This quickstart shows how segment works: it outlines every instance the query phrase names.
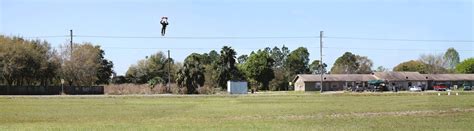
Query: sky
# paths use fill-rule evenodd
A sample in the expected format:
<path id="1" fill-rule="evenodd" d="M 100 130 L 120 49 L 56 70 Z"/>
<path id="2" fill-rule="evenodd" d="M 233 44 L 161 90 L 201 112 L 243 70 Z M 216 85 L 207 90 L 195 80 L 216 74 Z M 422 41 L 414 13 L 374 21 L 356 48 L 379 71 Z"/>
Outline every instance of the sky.
<path id="1" fill-rule="evenodd" d="M 76 36 L 114 36 L 137 37 L 155 37 L 153 38 L 123 38 L 77 37 L 73 39 L 75 43 L 90 42 L 101 47 L 106 53 L 105 57 L 114 62 L 114 69 L 118 75 L 124 75 L 129 67 L 145 57 L 160 51 L 165 52 L 170 49 L 172 58 L 179 62 L 192 53 L 206 53 L 213 49 L 219 51 L 224 46 L 230 46 L 236 50 L 238 56 L 267 47 L 281 46 L 285 45 L 291 50 L 301 47 L 309 48 L 310 60 L 320 59 L 319 50 L 319 33 L 323 30 L 323 61 L 331 68 L 335 60 L 345 52 L 351 52 L 358 55 L 366 56 L 373 61 L 374 67 L 383 66 L 390 69 L 402 62 L 418 59 L 421 54 L 441 54 L 451 47 L 455 48 L 459 52 L 461 60 L 474 56 L 474 42 L 461 42 L 455 40 L 470 41 L 474 41 L 473 11 L 474 3 L 470 0 L 363 0 L 232 0 L 225 1 L 219 0 L 175 0 L 66 0 L 0 0 L 0 34 L 47 40 L 53 47 L 58 48 L 69 41 L 69 37 L 43 37 L 47 36 L 67 36 L 72 28 Z M 170 24 L 167 29 L 166 37 L 273 37 L 262 39 L 172 39 L 160 38 L 161 25 L 159 23 L 161 16 L 168 16 Z M 339 37 L 385 39 L 424 40 L 454 40 L 456 41 L 407 41 L 385 40 L 351 39 L 336 39 Z M 315 37 L 294 39 L 277 37 Z"/>

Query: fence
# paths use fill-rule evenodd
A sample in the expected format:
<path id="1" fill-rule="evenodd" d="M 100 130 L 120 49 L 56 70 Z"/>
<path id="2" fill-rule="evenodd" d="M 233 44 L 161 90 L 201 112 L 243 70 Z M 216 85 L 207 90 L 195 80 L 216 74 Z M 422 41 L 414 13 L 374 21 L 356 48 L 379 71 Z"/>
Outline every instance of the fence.
<path id="1" fill-rule="evenodd" d="M 74 95 L 99 94 L 104 94 L 104 87 L 102 86 L 71 86 L 73 87 L 66 86 L 62 89 L 61 86 L 49 86 L 45 87 L 41 86 L 0 86 L 0 95 L 57 95 L 62 94 L 63 91 L 66 94 Z"/>

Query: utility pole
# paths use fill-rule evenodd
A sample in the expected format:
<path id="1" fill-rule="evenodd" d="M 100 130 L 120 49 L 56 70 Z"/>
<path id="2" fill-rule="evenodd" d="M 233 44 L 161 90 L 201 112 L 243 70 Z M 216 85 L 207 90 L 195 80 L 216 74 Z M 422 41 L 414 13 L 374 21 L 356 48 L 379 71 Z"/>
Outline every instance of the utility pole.
<path id="1" fill-rule="evenodd" d="M 321 83 L 320 89 L 320 93 L 324 92 L 323 91 L 323 73 L 324 73 L 323 71 L 324 67 L 322 66 L 324 66 L 322 58 L 322 52 L 323 44 L 322 40 L 323 36 L 323 31 L 320 31 L 320 85 Z"/>
<path id="2" fill-rule="evenodd" d="M 73 44 L 73 31 L 71 28 L 70 33 L 70 44 L 71 52 L 71 56 L 72 58 Z"/>
<path id="3" fill-rule="evenodd" d="M 167 83 L 168 87 L 168 91 L 172 90 L 170 88 L 171 76 L 170 78 L 171 70 L 171 61 L 170 54 L 170 50 L 168 50 L 168 85 Z"/>

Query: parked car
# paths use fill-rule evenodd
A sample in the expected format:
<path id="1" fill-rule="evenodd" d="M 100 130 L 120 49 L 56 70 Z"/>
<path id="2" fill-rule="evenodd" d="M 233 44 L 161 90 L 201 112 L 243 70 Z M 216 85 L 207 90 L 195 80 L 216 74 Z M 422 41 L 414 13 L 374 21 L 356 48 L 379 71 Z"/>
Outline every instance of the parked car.
<path id="1" fill-rule="evenodd" d="M 470 84 L 466 83 L 463 84 L 463 89 L 464 91 L 471 90 L 472 90 L 472 86 Z"/>
<path id="2" fill-rule="evenodd" d="M 440 84 L 435 84 L 433 87 L 434 90 L 437 91 L 446 91 L 448 88 L 447 84 L 442 83 Z"/>
<path id="3" fill-rule="evenodd" d="M 370 91 L 374 92 L 379 91 L 383 91 L 387 88 L 386 87 L 384 80 L 369 80 L 368 83 L 372 87 Z"/>
<path id="4" fill-rule="evenodd" d="M 361 86 L 357 85 L 356 86 L 354 90 L 356 92 L 364 92 L 365 88 Z"/>
<path id="5" fill-rule="evenodd" d="M 421 92 L 422 90 L 421 86 L 411 86 L 409 89 L 409 91 L 416 92 Z"/>

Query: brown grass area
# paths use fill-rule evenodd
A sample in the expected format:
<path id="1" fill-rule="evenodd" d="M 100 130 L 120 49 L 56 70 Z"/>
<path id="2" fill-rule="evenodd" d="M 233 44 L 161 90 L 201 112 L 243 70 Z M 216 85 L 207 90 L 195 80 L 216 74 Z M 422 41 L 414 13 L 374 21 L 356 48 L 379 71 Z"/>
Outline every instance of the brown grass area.
<path id="1" fill-rule="evenodd" d="M 117 95 L 132 94 L 161 94 L 170 92 L 172 91 L 167 91 L 167 89 L 166 85 L 157 85 L 154 87 L 153 88 L 149 86 L 146 84 L 112 84 L 104 86 L 104 90 L 105 94 Z M 177 88 L 177 86 L 176 85 L 172 85 L 172 88 Z"/>
<path id="2" fill-rule="evenodd" d="M 104 86 L 104 90 L 105 94 L 113 95 L 117 95 L 138 94 L 164 94 L 168 93 L 175 94 L 185 94 L 186 92 L 186 88 L 180 88 L 175 84 L 171 84 L 169 89 L 166 85 L 164 85 L 160 84 L 155 86 L 153 88 L 146 84 L 133 84 L 127 83 L 129 84 L 114 84 L 106 85 Z M 215 90 L 212 88 L 206 87 L 199 87 L 196 91 L 200 94 L 214 94 Z"/>

